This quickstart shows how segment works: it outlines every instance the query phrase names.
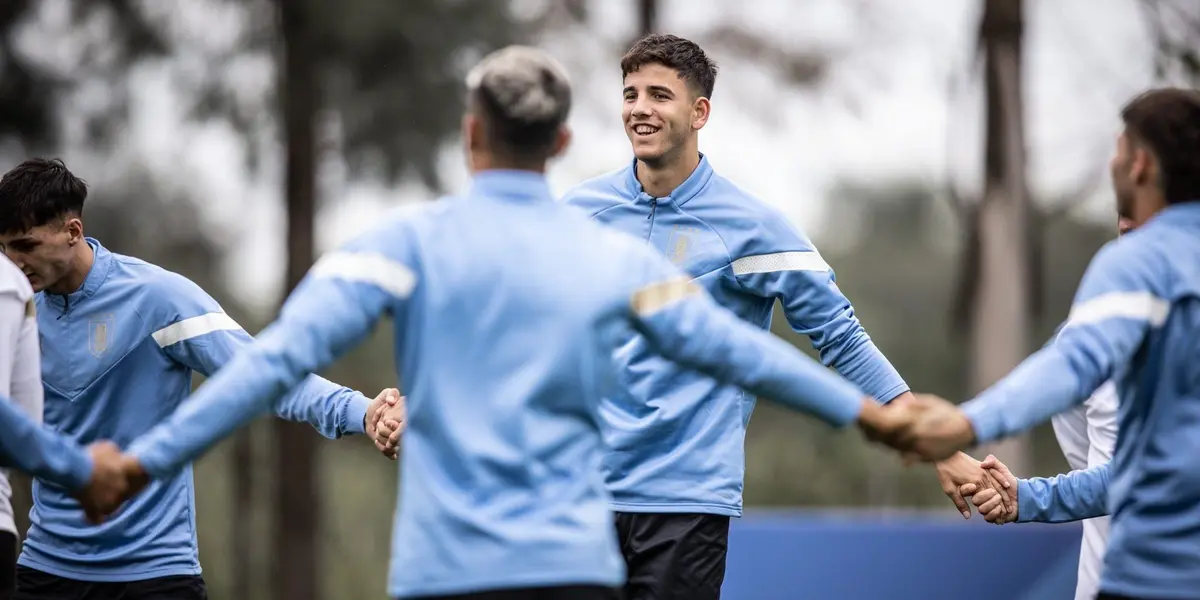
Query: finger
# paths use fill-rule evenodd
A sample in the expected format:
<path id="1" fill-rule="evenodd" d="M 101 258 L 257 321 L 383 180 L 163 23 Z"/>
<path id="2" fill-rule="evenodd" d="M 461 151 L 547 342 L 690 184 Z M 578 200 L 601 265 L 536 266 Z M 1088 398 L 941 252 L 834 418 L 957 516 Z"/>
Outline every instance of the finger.
<path id="1" fill-rule="evenodd" d="M 1007 513 L 1004 509 L 1002 505 L 997 505 L 996 508 L 985 514 L 985 521 L 996 524 L 1003 524 L 1006 520 Z"/>
<path id="2" fill-rule="evenodd" d="M 385 403 L 390 406 L 395 406 L 399 402 L 400 396 L 398 390 L 393 388 L 390 388 L 385 391 Z"/>
<path id="3" fill-rule="evenodd" d="M 966 519 L 970 518 L 971 514 L 969 505 L 957 488 L 951 487 L 950 490 L 945 492 L 962 515 Z"/>
<path id="4" fill-rule="evenodd" d="M 992 469 L 1002 474 L 1000 479 L 1006 488 L 1011 486 L 1011 481 L 1015 480 L 1016 478 L 1007 467 L 1002 462 L 996 461 L 996 466 Z"/>
<path id="5" fill-rule="evenodd" d="M 388 442 L 389 446 L 394 446 L 398 445 L 401 431 L 398 429 L 392 433 L 388 438 Z"/>
<path id="6" fill-rule="evenodd" d="M 1000 497 L 1006 512 L 1013 509 L 1013 500 L 1009 491 L 1000 481 L 1004 478 L 995 476 L 996 471 L 992 470 L 984 470 L 985 478 L 984 485 L 996 491 Z"/>
<path id="7" fill-rule="evenodd" d="M 995 494 L 977 506 L 979 514 L 988 514 L 998 510 L 1003 513 L 1003 507 L 1002 500 L 999 494 Z"/>
<path id="8" fill-rule="evenodd" d="M 966 497 L 971 496 L 979 492 L 979 488 L 976 484 L 972 483 L 966 483 L 959 487 L 959 495 Z"/>
<path id="9" fill-rule="evenodd" d="M 981 463 L 980 466 L 983 468 L 994 468 L 998 461 L 994 455 L 989 454 Z"/>

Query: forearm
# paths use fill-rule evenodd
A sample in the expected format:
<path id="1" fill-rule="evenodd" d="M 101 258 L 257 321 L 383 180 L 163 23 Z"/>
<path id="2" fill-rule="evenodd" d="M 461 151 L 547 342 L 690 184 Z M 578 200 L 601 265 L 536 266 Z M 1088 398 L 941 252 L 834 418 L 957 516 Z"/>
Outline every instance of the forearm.
<path id="1" fill-rule="evenodd" d="M 273 409 L 277 417 L 291 421 L 309 423 L 326 438 L 335 439 L 347 434 L 361 434 L 364 430 L 364 420 L 370 400 L 360 393 L 338 385 L 316 375 L 310 375 L 304 379 L 300 385 L 278 401 Z"/>
<path id="2" fill-rule="evenodd" d="M 309 375 L 297 388 L 278 400 L 273 408 L 276 415 L 282 419 L 311 424 L 323 437 L 335 439 L 347 434 L 363 433 L 363 418 L 369 401 L 357 392 L 335 384 L 317 376 Z M 194 338 L 168 348 L 176 360 L 210 377 L 225 367 L 242 351 L 255 342 L 244 330 L 229 330 L 210 333 L 202 338 Z"/>
<path id="3" fill-rule="evenodd" d="M 1067 522 L 1108 515 L 1108 487 L 1111 475 L 1110 463 L 1096 467 L 1059 475 L 1052 478 L 1034 478 L 1018 480 L 1018 521 L 1056 523 Z"/>
<path id="4" fill-rule="evenodd" d="M 7 467 L 13 467 L 37 478 L 70 490 L 85 487 L 91 476 L 91 461 L 82 448 L 25 417 L 8 398 L 0 398 L 0 428 L 4 433 L 0 437 L 0 463 Z"/>
<path id="5" fill-rule="evenodd" d="M 1064 355 L 1054 346 L 1049 346 L 1030 357 L 1003 380 L 974 399 L 963 404 L 962 409 L 972 425 L 977 443 L 987 443 L 1026 431 L 1085 399 L 1087 395 L 1081 393 L 1082 383 L 1078 374 Z"/>
<path id="6" fill-rule="evenodd" d="M 855 384 L 866 394 L 883 402 L 887 402 L 904 393 L 909 391 L 909 387 L 897 371 L 860 326 L 854 332 L 821 349 L 821 353 L 825 363 L 831 366 L 848 380 Z"/>

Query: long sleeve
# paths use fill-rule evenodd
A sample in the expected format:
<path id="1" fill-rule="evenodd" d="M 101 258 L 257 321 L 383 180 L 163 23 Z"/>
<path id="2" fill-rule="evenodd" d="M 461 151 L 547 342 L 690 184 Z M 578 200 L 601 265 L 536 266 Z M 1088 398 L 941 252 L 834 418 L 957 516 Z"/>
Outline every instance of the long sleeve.
<path id="1" fill-rule="evenodd" d="M 1085 400 L 1120 368 L 1129 363 L 1151 329 L 1159 327 L 1165 322 L 1170 308 L 1165 282 L 1146 246 L 1123 240 L 1108 245 L 1094 258 L 1083 279 L 1066 323 L 1055 340 L 1027 359 L 1009 375 L 974 399 L 964 404 L 963 409 L 971 422 L 978 442 L 985 443 L 1025 431 L 1066 409 Z"/>
<path id="2" fill-rule="evenodd" d="M 7 398 L 0 398 L 0 445 L 0 465 L 16 468 L 32 476 L 73 491 L 86 486 L 91 476 L 91 460 L 79 446 L 43 427 L 26 416 Z"/>
<path id="3" fill-rule="evenodd" d="M 852 305 L 836 285 L 834 272 L 807 238 L 780 219 L 765 224 L 765 235 L 755 241 L 753 250 L 760 251 L 735 259 L 732 264 L 733 272 L 743 289 L 758 296 L 779 299 L 790 326 L 797 332 L 807 336 L 823 362 L 857 385 L 868 395 L 885 402 L 909 390 L 907 384 L 870 338 L 856 316 Z"/>
<path id="4" fill-rule="evenodd" d="M 1018 481 L 1018 522 L 1035 522 L 1060 523 L 1108 515 L 1108 488 L 1111 476 L 1110 462 L 1084 470 L 1079 470 L 1049 478 L 1038 478 L 1022 479 Z"/>
<path id="5" fill-rule="evenodd" d="M 172 303 L 169 312 L 168 323 L 153 334 L 153 338 L 167 355 L 180 364 L 211 377 L 232 360 L 236 354 L 254 342 L 253 338 L 222 310 L 218 303 L 197 286 L 181 277 L 164 292 L 163 301 Z M 281 398 L 273 407 L 276 415 L 286 420 L 309 423 L 325 438 L 335 439 L 347 434 L 363 433 L 364 417 L 371 400 L 359 393 L 315 375 L 309 375 L 300 386 Z"/>
<path id="6" fill-rule="evenodd" d="M 277 399 L 302 382 L 306 374 L 326 367 L 367 336 L 382 316 L 403 306 L 415 285 L 415 275 L 409 267 L 382 254 L 350 250 L 330 253 L 320 259 L 286 303 L 279 319 L 223 367 L 169 418 L 133 442 L 128 451 L 140 461 L 144 469 L 155 478 L 166 477 L 192 461 L 224 437 L 271 408 Z"/>
<path id="7" fill-rule="evenodd" d="M 787 343 L 769 333 L 749 325 L 715 303 L 708 294 L 684 276 L 670 273 L 664 266 L 662 272 L 668 277 L 643 287 L 633 295 L 631 310 L 635 327 L 667 358 L 759 396 L 815 416 L 834 426 L 844 426 L 854 421 L 860 412 L 864 394 L 852 384 L 809 358 Z"/>

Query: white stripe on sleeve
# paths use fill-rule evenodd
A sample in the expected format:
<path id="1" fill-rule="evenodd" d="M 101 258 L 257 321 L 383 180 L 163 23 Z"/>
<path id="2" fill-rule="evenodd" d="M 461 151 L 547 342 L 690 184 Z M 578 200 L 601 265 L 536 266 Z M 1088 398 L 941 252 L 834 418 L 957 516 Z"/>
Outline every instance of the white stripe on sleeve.
<path id="1" fill-rule="evenodd" d="M 193 338 L 218 331 L 241 330 L 241 326 L 224 312 L 213 312 L 179 321 L 155 331 L 151 336 L 160 347 L 166 347 Z"/>
<path id="2" fill-rule="evenodd" d="M 375 253 L 333 252 L 321 257 L 313 267 L 311 272 L 314 277 L 331 278 L 374 285 L 399 299 L 407 298 L 411 293 L 416 283 L 416 275 L 410 268 L 381 254 Z"/>
<path id="3" fill-rule="evenodd" d="M 742 257 L 732 262 L 732 266 L 735 275 L 742 275 L 760 273 L 770 273 L 788 271 L 800 271 L 827 272 L 832 271 L 830 267 L 817 252 L 805 252 L 793 251 Z"/>
<path id="4" fill-rule="evenodd" d="M 1072 307 L 1067 320 L 1067 326 L 1091 324 L 1109 319 L 1118 318 L 1145 321 L 1152 327 L 1160 327 L 1165 323 L 1170 309 L 1170 302 L 1147 292 L 1112 292 L 1097 296 Z"/>

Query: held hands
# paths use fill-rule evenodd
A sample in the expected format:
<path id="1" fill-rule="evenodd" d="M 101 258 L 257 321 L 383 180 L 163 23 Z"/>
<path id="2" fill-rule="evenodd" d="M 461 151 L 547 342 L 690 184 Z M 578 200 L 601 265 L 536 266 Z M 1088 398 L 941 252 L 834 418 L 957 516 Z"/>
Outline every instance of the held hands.
<path id="1" fill-rule="evenodd" d="M 969 519 L 971 515 L 970 508 L 966 498 L 973 495 L 978 508 L 982 499 L 988 502 L 986 509 L 981 507 L 978 512 L 991 522 L 990 514 L 995 518 L 1004 518 L 1011 514 L 1016 516 L 1016 485 L 988 465 L 986 461 L 982 463 L 963 453 L 959 452 L 950 458 L 935 465 L 939 481 L 945 494 L 950 498 L 964 518 Z M 990 455 L 987 460 L 995 460 Z"/>
<path id="2" fill-rule="evenodd" d="M 947 459 L 975 442 L 975 434 L 969 421 L 955 405 L 937 396 L 924 394 L 906 395 L 882 407 L 870 399 L 865 400 L 857 423 L 868 439 L 885 444 L 905 454 L 908 459 L 935 462 Z"/>
<path id="3" fill-rule="evenodd" d="M 380 452 L 390 459 L 396 460 L 399 440 L 406 424 L 405 397 L 401 396 L 398 390 L 391 388 L 384 390 L 371 404 L 365 417 L 365 431 Z"/>
<path id="4" fill-rule="evenodd" d="M 94 524 L 102 523 L 119 508 L 121 504 L 139 492 L 148 484 L 149 478 L 136 459 L 122 453 L 114 443 L 109 441 L 102 441 L 90 445 L 87 450 L 92 463 L 92 475 L 85 487 L 76 491 L 75 496 L 80 503 L 88 520 Z"/>
<path id="5" fill-rule="evenodd" d="M 958 490 L 960 495 L 971 498 L 979 513 L 988 522 L 996 524 L 1012 523 L 1017 520 L 1019 512 L 1019 499 L 1017 479 L 1006 466 L 992 455 L 988 455 L 980 465 L 997 479 L 1001 480 L 1008 491 L 1011 501 L 1002 499 L 997 490 L 990 488 L 984 489 L 974 483 L 967 483 L 960 486 Z"/>

